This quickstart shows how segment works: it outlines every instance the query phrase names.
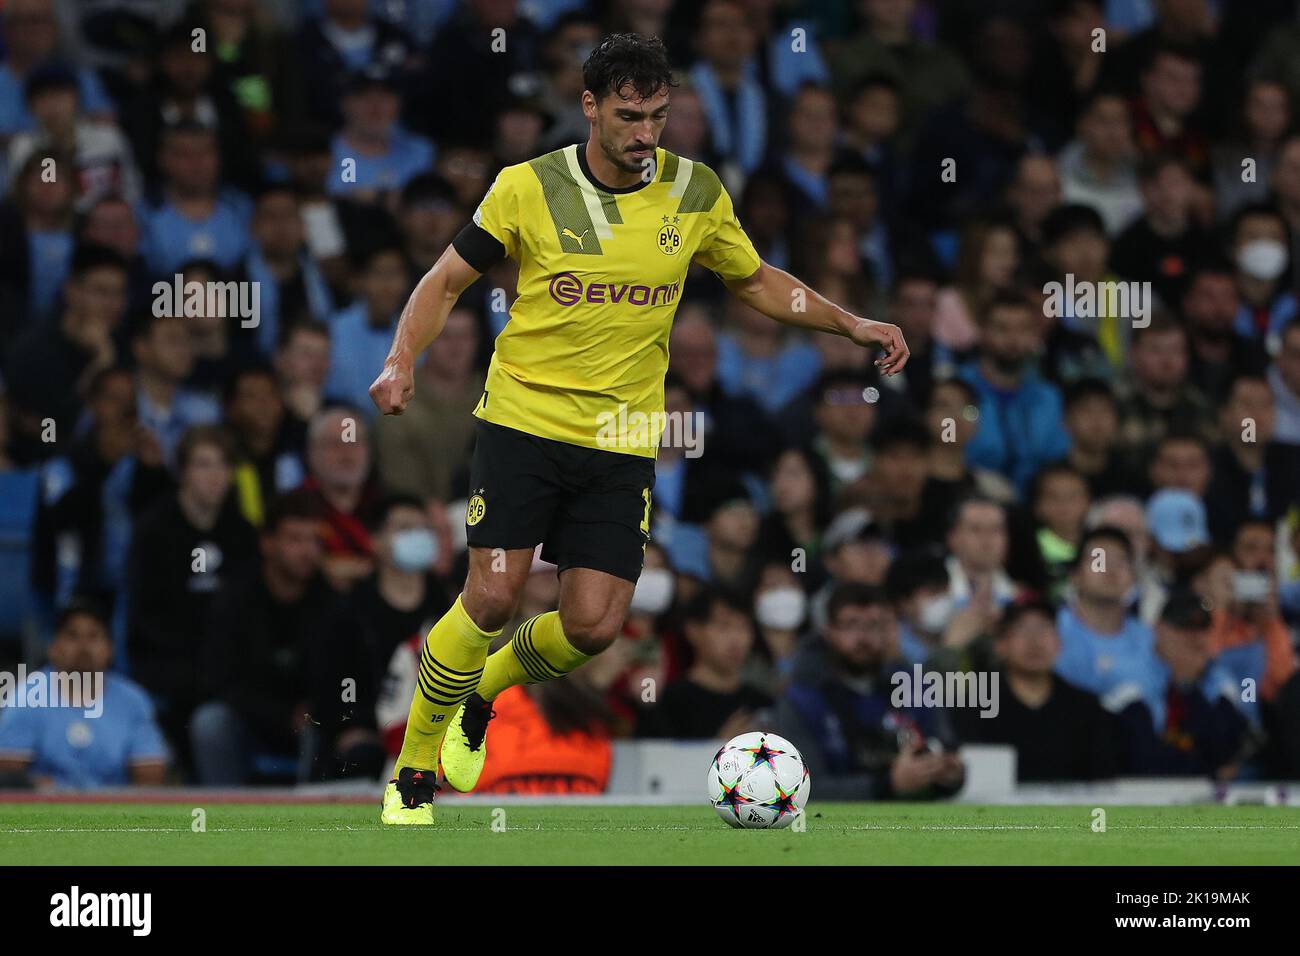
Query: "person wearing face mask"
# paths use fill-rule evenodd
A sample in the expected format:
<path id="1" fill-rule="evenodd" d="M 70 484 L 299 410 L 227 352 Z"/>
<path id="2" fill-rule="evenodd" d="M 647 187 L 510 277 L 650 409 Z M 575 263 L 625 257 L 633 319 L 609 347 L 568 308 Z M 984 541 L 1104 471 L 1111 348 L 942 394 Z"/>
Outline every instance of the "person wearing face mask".
<path id="1" fill-rule="evenodd" d="M 1234 218 L 1231 233 L 1234 237 L 1233 248 L 1237 285 L 1241 301 L 1233 329 L 1246 338 L 1266 341 L 1270 352 L 1275 352 L 1282 328 L 1300 312 L 1296 297 L 1287 280 L 1290 267 L 1286 225 L 1280 213 L 1268 203 L 1244 207 Z"/>
<path id="2" fill-rule="evenodd" d="M 941 550 L 926 548 L 903 553 L 890 565 L 885 584 L 886 591 L 895 601 L 899 617 L 898 634 L 899 656 L 909 664 L 922 663 L 941 645 L 943 635 L 957 608 L 957 604 L 950 592 L 949 574 Z"/>
<path id="3" fill-rule="evenodd" d="M 417 497 L 399 495 L 388 498 L 380 508 L 372 529 L 376 558 L 374 572 L 358 582 L 349 597 L 363 626 L 368 657 L 376 680 L 380 679 L 396 648 L 414 633 L 424 634 L 451 604 L 444 585 L 433 569 L 441 547 L 425 507 Z"/>
<path id="4" fill-rule="evenodd" d="M 774 561 L 765 565 L 760 574 L 759 585 L 754 598 L 754 613 L 764 648 L 770 661 L 765 661 L 763 667 L 756 667 L 756 683 L 770 684 L 782 681 L 788 672 L 802 627 L 808 621 L 809 605 L 807 595 L 787 562 Z"/>
<path id="5" fill-rule="evenodd" d="M 672 571 L 668 567 L 647 565 L 642 571 L 636 584 L 629 611 L 629 620 L 636 618 L 643 622 L 651 622 L 670 608 L 673 601 L 675 581 Z"/>

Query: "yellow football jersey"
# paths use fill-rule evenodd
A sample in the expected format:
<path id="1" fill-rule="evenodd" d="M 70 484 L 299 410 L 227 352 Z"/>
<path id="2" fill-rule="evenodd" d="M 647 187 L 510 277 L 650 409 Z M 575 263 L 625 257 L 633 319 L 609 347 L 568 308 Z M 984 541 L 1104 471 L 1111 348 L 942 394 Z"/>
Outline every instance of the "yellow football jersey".
<path id="1" fill-rule="evenodd" d="M 757 270 L 761 261 L 734 214 L 732 202 L 716 174 L 706 166 L 657 148 L 653 179 L 619 191 L 602 186 L 591 176 L 579 143 L 501 170 L 474 215 L 474 223 L 497 240 L 519 264 L 518 295 L 505 328 L 497 338 L 484 393 L 474 413 L 480 418 L 538 436 L 577 445 L 654 458 L 662 426 L 669 333 L 690 262 L 697 261 L 726 280 L 746 278 Z"/>

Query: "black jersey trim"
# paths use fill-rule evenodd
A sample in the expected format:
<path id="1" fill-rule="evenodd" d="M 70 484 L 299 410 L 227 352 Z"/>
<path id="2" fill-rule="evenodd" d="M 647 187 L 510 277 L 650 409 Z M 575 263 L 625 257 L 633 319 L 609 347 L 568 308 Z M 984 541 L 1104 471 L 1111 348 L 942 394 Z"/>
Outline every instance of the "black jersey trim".
<path id="1" fill-rule="evenodd" d="M 453 239 L 452 245 L 465 261 L 475 270 L 482 273 L 506 257 L 506 250 L 501 242 L 480 226 L 471 221 Z"/>
<path id="2" fill-rule="evenodd" d="M 648 181 L 640 180 L 631 186 L 623 187 L 611 187 L 599 181 L 592 172 L 585 156 L 587 144 L 583 143 L 576 146 L 579 167 L 585 177 L 596 189 L 610 194 L 619 195 L 636 192 L 652 184 L 654 179 Z"/>

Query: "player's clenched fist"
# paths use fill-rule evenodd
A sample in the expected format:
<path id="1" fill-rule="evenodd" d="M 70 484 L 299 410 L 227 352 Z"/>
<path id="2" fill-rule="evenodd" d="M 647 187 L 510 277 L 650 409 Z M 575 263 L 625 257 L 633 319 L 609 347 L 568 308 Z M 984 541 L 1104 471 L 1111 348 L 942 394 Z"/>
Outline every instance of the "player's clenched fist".
<path id="1" fill-rule="evenodd" d="M 386 364 L 380 374 L 369 388 L 369 394 L 379 411 L 386 415 L 401 415 L 414 394 L 414 384 L 412 371 L 408 368 L 397 365 Z"/>

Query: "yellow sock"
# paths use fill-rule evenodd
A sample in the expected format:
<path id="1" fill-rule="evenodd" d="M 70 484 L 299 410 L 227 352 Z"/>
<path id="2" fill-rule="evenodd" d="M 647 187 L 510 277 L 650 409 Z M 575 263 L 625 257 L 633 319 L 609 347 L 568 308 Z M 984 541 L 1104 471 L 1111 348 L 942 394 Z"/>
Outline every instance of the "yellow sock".
<path id="1" fill-rule="evenodd" d="M 417 683 L 408 717 L 402 749 L 397 761 L 395 773 L 404 766 L 436 771 L 440 745 L 447 726 L 456 709 L 476 688 L 482 675 L 490 641 L 502 631 L 490 633 L 481 630 L 467 614 L 458 595 L 453 605 L 430 630 L 422 650 Z"/>
<path id="2" fill-rule="evenodd" d="M 488 658 L 477 691 L 485 700 L 491 700 L 511 686 L 539 683 L 563 676 L 591 658 L 573 647 L 563 633 L 558 611 L 551 611 L 527 620 L 519 627 L 511 640 Z"/>

